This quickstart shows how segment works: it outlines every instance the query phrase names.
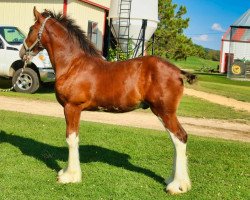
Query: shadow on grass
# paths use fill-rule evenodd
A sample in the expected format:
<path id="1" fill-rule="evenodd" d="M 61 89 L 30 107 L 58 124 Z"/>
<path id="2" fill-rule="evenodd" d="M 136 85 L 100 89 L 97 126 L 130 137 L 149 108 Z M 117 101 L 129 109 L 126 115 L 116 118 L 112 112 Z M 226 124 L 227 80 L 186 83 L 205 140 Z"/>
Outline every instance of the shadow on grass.
<path id="1" fill-rule="evenodd" d="M 49 82 L 47 83 L 43 83 L 39 89 L 36 93 L 44 94 L 45 93 L 55 93 L 54 84 L 54 82 Z"/>
<path id="2" fill-rule="evenodd" d="M 36 141 L 32 139 L 14 135 L 15 134 L 8 134 L 4 131 L 0 131 L 0 143 L 5 142 L 3 143 L 8 143 L 20 149 L 21 152 L 26 155 L 38 159 L 44 163 L 50 168 L 54 170 L 58 171 L 62 168 L 58 165 L 57 160 L 60 160 L 66 162 L 68 157 L 68 147 L 58 147 Z M 130 171 L 140 173 L 145 175 L 153 179 L 161 184 L 164 184 L 164 179 L 150 170 L 134 165 L 129 162 L 130 156 L 126 154 L 93 145 L 81 145 L 79 149 L 80 153 L 80 159 L 81 163 L 102 162 L 114 166 L 123 168 Z"/>

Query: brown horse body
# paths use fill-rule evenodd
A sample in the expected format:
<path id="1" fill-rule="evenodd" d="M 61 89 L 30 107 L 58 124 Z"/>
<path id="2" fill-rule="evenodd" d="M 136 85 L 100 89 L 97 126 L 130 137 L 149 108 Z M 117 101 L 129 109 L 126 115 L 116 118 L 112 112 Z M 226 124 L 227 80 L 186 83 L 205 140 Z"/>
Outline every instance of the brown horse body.
<path id="1" fill-rule="evenodd" d="M 160 58 L 152 56 L 142 57 L 120 62 L 108 62 L 101 57 L 98 52 L 86 38 L 86 35 L 69 19 L 60 15 L 56 16 L 50 12 L 45 12 L 41 14 L 34 8 L 34 14 L 37 21 L 31 28 L 30 32 L 25 42 L 25 46 L 32 46 L 38 37 L 41 37 L 38 42 L 33 48 L 28 50 L 36 54 L 44 47 L 48 52 L 56 73 L 56 80 L 55 87 L 57 100 L 64 108 L 65 117 L 67 126 L 66 134 L 69 147 L 69 163 L 67 168 L 59 172 L 58 181 L 63 183 L 74 182 L 79 182 L 81 179 L 81 172 L 79 160 L 78 145 L 78 134 L 80 115 L 81 111 L 86 110 L 100 110 L 110 112 L 128 112 L 140 107 L 145 108 L 150 107 L 153 113 L 160 118 L 164 126 L 170 133 L 173 142 L 175 146 L 175 159 L 173 176 L 169 179 L 167 189 L 171 193 L 180 193 L 188 191 L 191 186 L 187 170 L 186 148 L 187 134 L 181 126 L 176 117 L 176 111 L 183 93 L 183 77 L 186 76 L 189 82 L 192 82 L 195 76 L 181 70 L 170 63 Z M 20 51 L 21 58 L 26 53 L 23 47 Z M 44 26 L 44 30 L 40 30 L 42 26 Z M 42 32 L 42 36 L 38 34 L 38 32 Z"/>

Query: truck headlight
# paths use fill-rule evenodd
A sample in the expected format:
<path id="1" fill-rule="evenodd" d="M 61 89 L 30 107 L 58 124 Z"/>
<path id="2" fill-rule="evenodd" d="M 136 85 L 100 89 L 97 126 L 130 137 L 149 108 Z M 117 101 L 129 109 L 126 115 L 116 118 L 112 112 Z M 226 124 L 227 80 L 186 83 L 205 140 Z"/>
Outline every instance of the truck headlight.
<path id="1" fill-rule="evenodd" d="M 38 56 L 41 61 L 44 61 L 45 60 L 45 56 L 41 54 Z"/>

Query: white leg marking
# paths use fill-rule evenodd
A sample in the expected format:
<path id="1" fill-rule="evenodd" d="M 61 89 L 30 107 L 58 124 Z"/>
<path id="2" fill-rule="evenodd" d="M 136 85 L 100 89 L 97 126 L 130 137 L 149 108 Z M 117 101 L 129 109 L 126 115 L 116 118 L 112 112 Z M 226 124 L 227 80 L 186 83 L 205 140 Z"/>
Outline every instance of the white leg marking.
<path id="1" fill-rule="evenodd" d="M 59 171 L 58 176 L 58 182 L 61 183 L 71 183 L 80 182 L 81 180 L 81 171 L 79 157 L 79 137 L 75 135 L 77 134 L 75 133 L 73 133 L 69 135 L 69 136 L 66 140 L 68 144 L 69 148 L 68 167 Z"/>
<path id="2" fill-rule="evenodd" d="M 166 181 L 167 185 L 166 189 L 169 193 L 174 194 L 184 193 L 191 189 L 191 183 L 189 178 L 187 165 L 186 148 L 186 144 L 180 141 L 174 134 L 169 131 L 169 132 L 175 148 L 175 156 L 173 173 L 173 177 Z"/>

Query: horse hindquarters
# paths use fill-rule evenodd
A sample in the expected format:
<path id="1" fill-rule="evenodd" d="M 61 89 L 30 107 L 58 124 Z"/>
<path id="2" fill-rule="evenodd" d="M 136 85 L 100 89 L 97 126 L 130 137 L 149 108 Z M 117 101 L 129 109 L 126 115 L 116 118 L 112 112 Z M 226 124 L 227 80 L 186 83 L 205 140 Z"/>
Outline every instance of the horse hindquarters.
<path id="1" fill-rule="evenodd" d="M 148 96 L 150 99 L 150 107 L 152 111 L 161 121 L 166 129 L 170 134 L 173 143 L 175 148 L 175 157 L 173 165 L 173 174 L 171 178 L 166 181 L 167 185 L 166 189 L 169 193 L 173 194 L 177 194 L 186 192 L 191 189 L 191 185 L 188 173 L 186 153 L 187 133 L 182 127 L 177 118 L 176 113 L 179 103 L 183 93 L 183 88 L 184 88 L 182 80 L 178 74 L 174 74 L 174 75 L 170 77 L 165 77 L 165 83 L 163 77 L 160 78 L 161 82 L 159 83 L 156 81 L 151 87 L 151 91 Z"/>

